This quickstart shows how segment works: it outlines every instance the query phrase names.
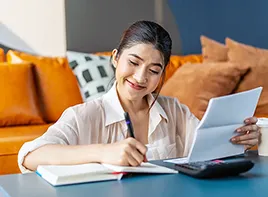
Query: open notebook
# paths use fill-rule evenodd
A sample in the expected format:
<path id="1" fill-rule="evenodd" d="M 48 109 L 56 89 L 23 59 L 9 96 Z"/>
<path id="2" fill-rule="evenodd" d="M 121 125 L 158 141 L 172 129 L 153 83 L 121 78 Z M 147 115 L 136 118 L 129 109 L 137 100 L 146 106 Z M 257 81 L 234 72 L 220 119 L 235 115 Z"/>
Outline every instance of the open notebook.
<path id="1" fill-rule="evenodd" d="M 93 182 L 111 180 L 120 180 L 124 174 L 129 173 L 156 173 L 160 174 L 175 173 L 179 173 L 175 170 L 164 167 L 148 163 L 142 163 L 139 167 L 119 166 L 107 164 L 89 163 L 90 164 L 68 165 L 39 165 L 36 172 L 38 175 L 54 186 L 73 184 L 80 183 L 89 182 Z"/>

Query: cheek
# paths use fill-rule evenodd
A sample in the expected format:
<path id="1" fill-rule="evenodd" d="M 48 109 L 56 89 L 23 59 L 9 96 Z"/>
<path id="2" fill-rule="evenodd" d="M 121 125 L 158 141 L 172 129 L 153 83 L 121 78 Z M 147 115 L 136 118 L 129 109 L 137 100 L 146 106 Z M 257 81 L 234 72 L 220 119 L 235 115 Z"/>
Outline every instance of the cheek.
<path id="1" fill-rule="evenodd" d="M 125 68 L 128 66 L 125 65 L 121 65 L 117 67 L 116 70 L 115 74 L 116 80 L 120 83 L 122 83 L 124 80 L 129 74 L 129 70 Z"/>
<path id="2" fill-rule="evenodd" d="M 127 65 L 123 63 L 119 63 L 116 69 L 116 76 L 121 77 L 126 77 L 130 75 L 131 75 L 132 71 L 132 69 Z"/>
<path id="3" fill-rule="evenodd" d="M 159 82 L 160 82 L 161 76 L 155 76 L 151 78 L 151 84 L 153 87 L 158 86 Z"/>

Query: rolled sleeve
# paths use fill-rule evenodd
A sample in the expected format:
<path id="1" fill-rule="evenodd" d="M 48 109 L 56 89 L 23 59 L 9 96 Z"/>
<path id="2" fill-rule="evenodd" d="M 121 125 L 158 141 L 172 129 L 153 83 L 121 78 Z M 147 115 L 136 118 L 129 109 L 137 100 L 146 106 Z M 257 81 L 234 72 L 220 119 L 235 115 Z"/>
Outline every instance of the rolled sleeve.
<path id="1" fill-rule="evenodd" d="M 24 143 L 20 150 L 18 154 L 18 166 L 22 173 L 27 173 L 32 171 L 28 170 L 22 165 L 26 155 L 31 152 L 45 145 L 52 144 L 72 145 L 76 145 L 78 141 L 77 120 L 76 114 L 72 108 L 67 108 L 63 113 L 59 120 L 53 125 L 49 127 L 47 131 L 41 136 L 37 138 L 32 141 Z"/>

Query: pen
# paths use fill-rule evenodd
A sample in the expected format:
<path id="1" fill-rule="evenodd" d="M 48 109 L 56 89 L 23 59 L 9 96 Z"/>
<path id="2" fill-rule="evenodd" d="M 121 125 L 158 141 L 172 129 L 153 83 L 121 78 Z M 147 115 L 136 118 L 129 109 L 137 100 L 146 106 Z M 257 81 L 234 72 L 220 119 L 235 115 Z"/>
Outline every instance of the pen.
<path id="1" fill-rule="evenodd" d="M 135 138 L 134 133 L 134 131 L 130 117 L 127 111 L 126 113 L 125 111 L 124 115 L 125 117 L 125 121 L 127 125 L 130 136 L 130 137 Z M 144 162 L 147 162 L 148 161 L 145 155 L 144 157 Z"/>
<path id="2" fill-rule="evenodd" d="M 124 114 L 126 123 L 127 125 L 130 136 L 130 137 L 135 138 L 132 124 L 130 118 L 129 114 L 127 113 L 129 112 L 125 112 Z"/>

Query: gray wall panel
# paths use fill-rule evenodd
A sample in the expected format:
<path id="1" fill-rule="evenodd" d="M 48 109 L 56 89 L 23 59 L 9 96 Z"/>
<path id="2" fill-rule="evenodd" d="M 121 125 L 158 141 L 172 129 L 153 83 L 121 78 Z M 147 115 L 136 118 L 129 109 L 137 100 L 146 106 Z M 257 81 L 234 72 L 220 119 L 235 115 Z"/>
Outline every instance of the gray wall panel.
<path id="1" fill-rule="evenodd" d="M 76 51 L 87 52 L 110 51 L 117 46 L 122 33 L 124 29 L 137 20 L 150 20 L 155 21 L 156 17 L 154 0 L 100 0 L 66 0 L 66 13 L 67 45 L 67 49 Z M 166 1 L 162 1 L 163 6 L 162 11 L 163 25 L 169 32 L 173 40 L 173 53 L 179 54 L 180 50 L 180 42 L 178 30 L 175 21 Z"/>

